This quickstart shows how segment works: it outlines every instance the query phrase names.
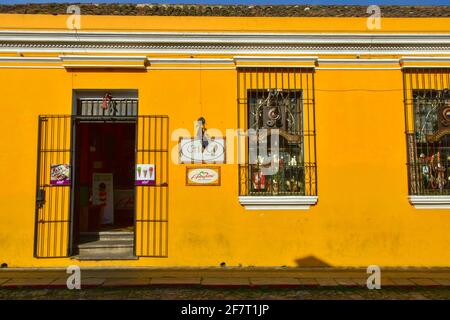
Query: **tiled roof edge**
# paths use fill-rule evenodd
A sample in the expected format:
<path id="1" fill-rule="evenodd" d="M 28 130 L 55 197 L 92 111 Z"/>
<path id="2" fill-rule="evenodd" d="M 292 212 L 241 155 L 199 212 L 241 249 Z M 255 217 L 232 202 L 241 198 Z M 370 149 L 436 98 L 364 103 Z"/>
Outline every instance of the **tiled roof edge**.
<path id="1" fill-rule="evenodd" d="M 80 7 L 82 15 L 106 15 L 129 16 L 199 16 L 268 17 L 367 17 L 371 15 L 367 11 L 367 6 L 343 5 L 338 6 L 326 5 L 219 5 L 157 4 L 76 4 Z M 450 6 L 381 6 L 381 17 L 450 17 Z M 0 5 L 0 14 L 50 14 L 54 15 L 63 14 L 67 14 L 67 9 L 70 4 L 52 3 L 47 4 L 30 4 Z"/>

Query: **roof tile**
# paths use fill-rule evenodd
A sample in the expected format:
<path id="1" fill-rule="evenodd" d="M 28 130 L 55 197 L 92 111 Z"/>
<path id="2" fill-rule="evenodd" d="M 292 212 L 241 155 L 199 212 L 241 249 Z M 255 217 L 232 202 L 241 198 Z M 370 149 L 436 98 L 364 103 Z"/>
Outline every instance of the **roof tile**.
<path id="1" fill-rule="evenodd" d="M 146 4 L 79 4 L 82 14 L 89 15 L 116 15 L 139 16 L 228 16 L 259 17 L 368 17 L 367 7 L 351 5 L 346 6 L 326 5 L 213 5 L 186 5 Z M 380 6 L 382 17 L 450 17 L 450 6 Z M 69 4 L 48 3 L 50 4 L 30 4 L 0 5 L 0 13 L 13 14 L 65 14 Z"/>

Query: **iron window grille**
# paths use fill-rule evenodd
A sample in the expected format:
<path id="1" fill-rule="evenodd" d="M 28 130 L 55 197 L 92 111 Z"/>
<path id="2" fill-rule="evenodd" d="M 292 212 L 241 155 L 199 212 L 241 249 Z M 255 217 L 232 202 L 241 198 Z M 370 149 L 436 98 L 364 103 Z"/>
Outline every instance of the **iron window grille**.
<path id="1" fill-rule="evenodd" d="M 427 69 L 414 69 L 406 69 L 403 74 L 407 148 L 408 156 L 407 164 L 409 181 L 409 195 L 450 195 L 450 189 L 450 69 L 441 68 Z"/>
<path id="2" fill-rule="evenodd" d="M 115 117 L 113 118 L 122 117 L 136 117 L 138 113 L 138 99 L 120 99 L 112 98 L 106 102 L 103 98 L 94 99 L 90 98 L 88 99 L 79 99 L 79 102 L 77 106 L 77 115 L 84 117 Z"/>
<path id="3" fill-rule="evenodd" d="M 239 147 L 239 195 L 244 196 L 313 196 L 317 194 L 315 138 L 314 81 L 314 69 L 300 68 L 241 68 L 238 72 L 238 126 L 240 130 Z M 278 169 L 268 173 L 267 166 Z M 271 140 L 273 134 L 278 134 L 278 139 Z"/>

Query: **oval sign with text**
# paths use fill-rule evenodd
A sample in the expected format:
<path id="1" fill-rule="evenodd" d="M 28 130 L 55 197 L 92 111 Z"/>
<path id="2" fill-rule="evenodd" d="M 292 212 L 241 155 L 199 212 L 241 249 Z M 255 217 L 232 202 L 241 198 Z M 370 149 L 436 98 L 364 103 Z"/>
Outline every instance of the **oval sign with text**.
<path id="1" fill-rule="evenodd" d="M 213 168 L 197 167 L 192 168 L 187 168 L 187 185 L 202 185 L 206 186 L 211 185 L 220 185 L 220 168 Z"/>
<path id="2" fill-rule="evenodd" d="M 219 137 L 216 137 L 203 141 L 201 139 L 189 138 L 181 138 L 179 142 L 179 147 L 180 163 L 225 163 L 225 138 Z"/>

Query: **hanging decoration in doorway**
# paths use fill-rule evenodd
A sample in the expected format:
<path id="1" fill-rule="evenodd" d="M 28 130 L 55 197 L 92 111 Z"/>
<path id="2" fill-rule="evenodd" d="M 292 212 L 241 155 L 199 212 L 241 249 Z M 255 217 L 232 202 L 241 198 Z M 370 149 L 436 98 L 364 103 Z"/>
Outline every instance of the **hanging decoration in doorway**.
<path id="1" fill-rule="evenodd" d="M 106 93 L 104 97 L 103 96 L 102 104 L 101 106 L 104 111 L 108 113 L 108 115 L 115 115 L 117 111 L 115 104 L 115 103 L 112 98 L 112 96 L 110 93 Z"/>
<path id="2" fill-rule="evenodd" d="M 136 176 L 135 184 L 139 186 L 144 186 L 155 185 L 156 181 L 156 177 L 155 166 L 154 164 L 136 164 L 136 173 L 135 178 Z"/>
<path id="3" fill-rule="evenodd" d="M 102 108 L 106 110 L 107 109 L 108 109 L 110 101 L 112 100 L 112 95 L 110 93 L 106 93 L 104 97 L 103 96 L 102 104 Z"/>
<path id="4" fill-rule="evenodd" d="M 71 185 L 70 166 L 69 164 L 57 164 L 49 166 L 51 170 L 50 177 L 50 185 L 63 186 Z"/>

